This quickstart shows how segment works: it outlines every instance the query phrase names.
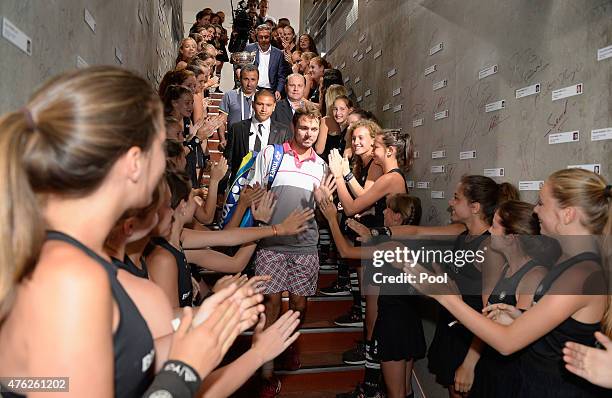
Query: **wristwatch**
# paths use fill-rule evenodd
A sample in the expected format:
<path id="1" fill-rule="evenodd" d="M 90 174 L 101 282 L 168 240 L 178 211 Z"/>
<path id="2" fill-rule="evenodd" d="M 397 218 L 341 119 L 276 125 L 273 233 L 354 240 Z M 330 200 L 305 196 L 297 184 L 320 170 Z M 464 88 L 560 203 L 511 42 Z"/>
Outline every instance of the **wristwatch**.
<path id="1" fill-rule="evenodd" d="M 382 236 L 391 236 L 392 234 L 392 232 L 390 228 L 386 227 L 378 227 L 376 228 L 372 228 L 370 231 L 370 232 L 373 237 Z"/>

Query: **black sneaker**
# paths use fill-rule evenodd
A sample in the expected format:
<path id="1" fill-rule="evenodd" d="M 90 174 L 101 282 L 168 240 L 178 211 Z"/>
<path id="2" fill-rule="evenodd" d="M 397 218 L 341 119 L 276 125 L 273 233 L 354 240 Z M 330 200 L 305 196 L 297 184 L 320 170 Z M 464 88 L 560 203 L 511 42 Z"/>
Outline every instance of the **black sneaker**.
<path id="1" fill-rule="evenodd" d="M 320 293 L 327 296 L 347 296 L 351 294 L 350 288 L 351 287 L 346 285 L 344 286 L 340 286 L 337 280 L 333 285 L 325 288 L 320 288 Z"/>
<path id="2" fill-rule="evenodd" d="M 361 383 L 356 386 L 354 390 L 350 392 L 338 394 L 337 393 L 336 398 L 365 398 L 365 394 L 364 389 L 362 384 Z"/>
<path id="3" fill-rule="evenodd" d="M 361 308 L 357 306 L 353 306 L 350 312 L 337 318 L 334 322 L 334 324 L 339 326 L 354 327 L 363 327 L 363 322 L 361 314 Z"/>
<path id="4" fill-rule="evenodd" d="M 342 356 L 343 362 L 348 365 L 361 365 L 365 364 L 365 343 L 362 341 L 358 341 L 355 347 L 343 353 Z"/>

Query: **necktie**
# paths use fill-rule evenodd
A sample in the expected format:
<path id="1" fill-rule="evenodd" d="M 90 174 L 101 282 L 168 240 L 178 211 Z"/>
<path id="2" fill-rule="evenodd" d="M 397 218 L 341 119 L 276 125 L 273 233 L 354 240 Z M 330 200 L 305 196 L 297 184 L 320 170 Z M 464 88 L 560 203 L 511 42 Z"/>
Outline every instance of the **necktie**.
<path id="1" fill-rule="evenodd" d="M 262 123 L 258 124 L 258 133 L 256 136 L 255 140 L 254 151 L 259 152 L 261 149 L 262 142 L 261 140 L 263 125 Z"/>

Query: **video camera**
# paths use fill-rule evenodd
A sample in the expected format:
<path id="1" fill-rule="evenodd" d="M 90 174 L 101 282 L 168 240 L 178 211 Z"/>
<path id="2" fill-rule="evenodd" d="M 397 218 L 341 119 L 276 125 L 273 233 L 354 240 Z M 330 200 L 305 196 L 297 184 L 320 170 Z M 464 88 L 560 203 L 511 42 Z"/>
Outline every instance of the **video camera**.
<path id="1" fill-rule="evenodd" d="M 234 9 L 232 0 L 230 0 L 233 14 L 233 28 L 228 48 L 231 53 L 243 51 L 249 39 L 249 34 L 255 27 L 251 17 L 249 16 L 248 7 L 245 0 L 240 0 L 236 9 Z"/>

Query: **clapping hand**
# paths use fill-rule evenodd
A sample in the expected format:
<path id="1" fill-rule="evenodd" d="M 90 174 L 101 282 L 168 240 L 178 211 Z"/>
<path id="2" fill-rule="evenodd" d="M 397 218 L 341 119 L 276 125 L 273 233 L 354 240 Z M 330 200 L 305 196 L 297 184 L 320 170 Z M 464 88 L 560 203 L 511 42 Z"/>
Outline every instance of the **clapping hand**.
<path id="1" fill-rule="evenodd" d="M 300 322 L 299 317 L 300 313 L 289 310 L 282 315 L 277 321 L 264 330 L 265 322 L 266 321 L 265 314 L 261 313 L 259 321 L 254 331 L 252 349 L 257 353 L 262 363 L 270 361 L 282 353 L 288 347 L 296 341 L 300 334 L 299 332 L 294 332 Z"/>
<path id="2" fill-rule="evenodd" d="M 314 217 L 314 211 L 311 209 L 305 209 L 301 210 L 297 209 L 290 213 L 281 224 L 276 225 L 278 235 L 282 236 L 286 236 L 295 235 L 305 230 L 308 226 L 307 222 Z"/>
<path id="3" fill-rule="evenodd" d="M 339 178 L 343 177 L 343 158 L 337 149 L 333 148 L 330 152 L 329 157 L 329 167 L 332 173 L 335 178 Z M 346 160 L 347 164 L 347 170 L 348 168 L 348 160 Z"/>
<path id="4" fill-rule="evenodd" d="M 226 175 L 228 168 L 227 159 L 223 157 L 221 157 L 219 161 L 214 163 L 211 168 L 210 175 L 210 177 L 211 181 L 215 180 L 213 181 L 219 182 Z"/>
<path id="5" fill-rule="evenodd" d="M 265 223 L 269 223 L 277 203 L 274 194 L 270 191 L 265 191 L 258 204 L 251 202 L 251 209 L 254 220 L 260 221 Z"/>
<path id="6" fill-rule="evenodd" d="M 319 208 L 326 219 L 329 221 L 336 219 L 337 215 L 337 209 L 334 203 L 328 199 L 325 199 L 319 202 L 318 201 Z"/>

